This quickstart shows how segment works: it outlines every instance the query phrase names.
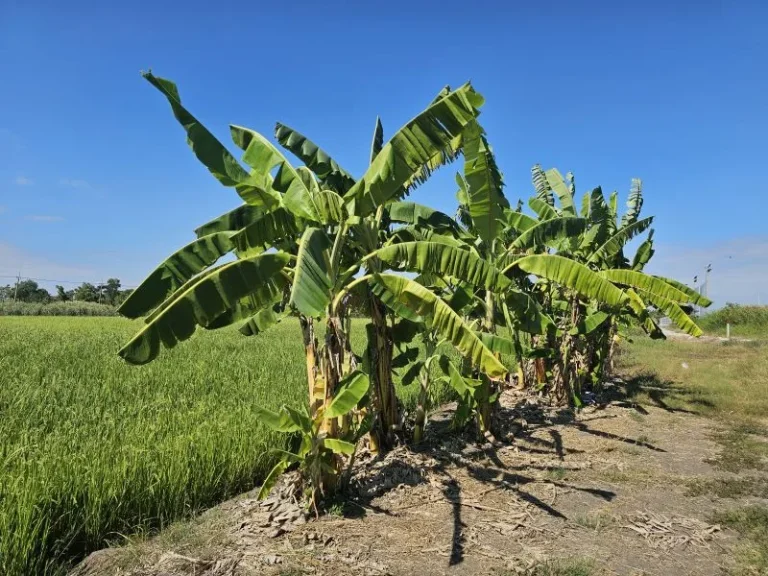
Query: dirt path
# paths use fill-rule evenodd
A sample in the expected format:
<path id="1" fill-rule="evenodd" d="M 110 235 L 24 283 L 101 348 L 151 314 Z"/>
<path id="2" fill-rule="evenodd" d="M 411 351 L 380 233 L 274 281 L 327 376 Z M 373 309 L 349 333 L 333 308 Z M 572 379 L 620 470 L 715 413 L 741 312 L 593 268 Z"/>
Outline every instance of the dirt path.
<path id="1" fill-rule="evenodd" d="M 708 521 L 714 510 L 736 505 L 710 496 L 688 496 L 691 482 L 723 474 L 709 464 L 721 448 L 712 439 L 714 422 L 686 412 L 636 406 L 619 401 L 586 409 L 577 416 L 540 405 L 538 399 L 506 392 L 502 399 L 505 438 L 502 447 L 478 446 L 446 431 L 448 412 L 433 414 L 427 448 L 417 453 L 402 448 L 382 459 L 362 458 L 355 471 L 354 496 L 331 514 L 309 522 L 287 523 L 277 530 L 264 519 L 270 514 L 248 493 L 148 541 L 94 554 L 75 570 L 75 575 L 218 576 L 261 574 L 422 575 L 540 574 L 715 575 L 732 566 L 731 553 L 737 535 Z M 559 560 L 562 566 L 581 565 L 582 572 L 541 572 L 541 565 Z"/>

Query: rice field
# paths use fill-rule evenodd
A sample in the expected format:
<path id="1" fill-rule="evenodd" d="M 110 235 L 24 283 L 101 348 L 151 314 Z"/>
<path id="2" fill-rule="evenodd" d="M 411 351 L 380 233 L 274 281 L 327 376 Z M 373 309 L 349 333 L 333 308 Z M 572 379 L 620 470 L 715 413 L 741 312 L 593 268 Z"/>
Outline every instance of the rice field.
<path id="1" fill-rule="evenodd" d="M 257 419 L 252 408 L 259 405 L 274 409 L 284 402 L 298 407 L 305 402 L 305 366 L 298 322 L 287 320 L 260 337 L 245 338 L 234 330 L 202 332 L 145 367 L 125 365 L 115 353 L 139 324 L 119 318 L 4 317 L 0 319 L 0 573 L 9 576 L 64 573 L 69 565 L 89 552 L 133 534 L 155 530 L 258 484 L 273 460 L 269 450 L 282 446 L 286 440 L 268 431 Z M 353 326 L 353 346 L 359 354 L 364 348 L 365 329 L 361 321 Z M 416 388 L 399 389 L 405 405 L 414 404 Z"/>

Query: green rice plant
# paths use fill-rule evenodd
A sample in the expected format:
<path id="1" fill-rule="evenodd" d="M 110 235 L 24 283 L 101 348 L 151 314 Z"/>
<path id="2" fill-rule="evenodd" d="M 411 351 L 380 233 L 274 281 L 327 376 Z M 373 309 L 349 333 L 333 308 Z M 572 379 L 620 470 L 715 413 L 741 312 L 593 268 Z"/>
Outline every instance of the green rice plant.
<path id="1" fill-rule="evenodd" d="M 306 403 L 304 354 L 298 322 L 288 318 L 265 335 L 245 339 L 236 330 L 202 331 L 185 345 L 169 351 L 151 365 L 138 370 L 124 364 L 113 352 L 139 324 L 122 318 L 76 318 L 0 317 L 0 575 L 62 574 L 70 564 L 90 552 L 132 533 L 153 531 L 260 484 L 276 458 L 269 451 L 287 446 L 287 439 L 262 424 L 256 408 L 276 409 L 281 405 L 301 406 Z M 398 394 L 407 410 L 415 409 L 419 386 L 398 385 Z M 365 322 L 352 321 L 352 347 L 359 353 L 365 348 Z M 438 385 L 433 390 L 439 400 L 448 398 L 448 388 Z"/>

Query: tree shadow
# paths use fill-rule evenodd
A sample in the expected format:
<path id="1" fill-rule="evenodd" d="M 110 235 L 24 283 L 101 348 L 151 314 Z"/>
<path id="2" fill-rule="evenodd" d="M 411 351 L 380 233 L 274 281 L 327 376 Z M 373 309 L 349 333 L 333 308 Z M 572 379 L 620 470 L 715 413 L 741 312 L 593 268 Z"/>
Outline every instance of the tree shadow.
<path id="1" fill-rule="evenodd" d="M 670 380 L 662 380 L 653 371 L 645 371 L 626 379 L 615 379 L 611 382 L 604 384 L 601 393 L 601 399 L 603 403 L 609 403 L 633 408 L 643 414 L 649 413 L 637 401 L 638 396 L 645 393 L 652 405 L 671 413 L 700 414 L 695 410 L 670 406 L 669 401 L 676 400 L 685 404 L 710 408 L 715 407 L 713 403 L 705 399 L 695 396 L 693 391 L 681 386 Z"/>

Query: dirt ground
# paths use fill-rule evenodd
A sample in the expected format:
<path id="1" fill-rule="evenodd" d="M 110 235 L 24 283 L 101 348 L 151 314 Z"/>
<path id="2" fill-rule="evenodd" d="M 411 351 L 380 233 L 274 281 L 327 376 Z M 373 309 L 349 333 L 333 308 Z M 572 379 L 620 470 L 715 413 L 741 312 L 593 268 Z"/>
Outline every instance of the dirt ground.
<path id="1" fill-rule="evenodd" d="M 78 576 L 112 575 L 151 576 L 226 576 L 260 574 L 290 575 L 309 574 L 359 575 L 526 574 L 716 575 L 733 568 L 732 551 L 739 541 L 736 533 L 709 522 L 713 511 L 739 504 L 738 500 L 723 501 L 711 495 L 691 496 L 688 492 L 692 482 L 728 475 L 710 464 L 722 448 L 713 438 L 718 424 L 687 411 L 635 405 L 622 400 L 622 381 L 611 383 L 605 400 L 578 413 L 548 407 L 542 399 L 508 390 L 502 396 L 500 445 L 479 445 L 449 431 L 450 406 L 432 416 L 426 444 L 419 452 L 401 448 L 380 459 L 364 454 L 357 463 L 350 497 L 319 518 L 290 518 L 282 525 L 274 523 L 275 512 L 257 502 L 254 493 L 247 493 L 151 539 L 95 553 L 73 571 Z M 563 570 L 541 571 L 553 559 L 562 559 Z"/>

